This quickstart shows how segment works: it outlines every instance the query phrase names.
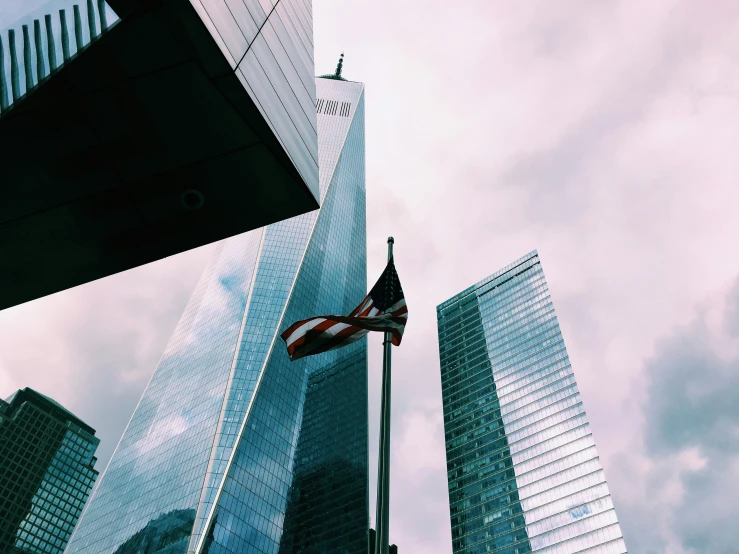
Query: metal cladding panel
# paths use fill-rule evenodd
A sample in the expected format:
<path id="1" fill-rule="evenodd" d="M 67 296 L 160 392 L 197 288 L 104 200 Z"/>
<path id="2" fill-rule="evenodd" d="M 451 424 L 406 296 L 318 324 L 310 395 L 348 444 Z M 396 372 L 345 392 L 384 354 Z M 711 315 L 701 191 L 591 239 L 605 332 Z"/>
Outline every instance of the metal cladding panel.
<path id="1" fill-rule="evenodd" d="M 362 83 L 319 78 L 316 82 L 316 108 L 319 134 L 320 138 L 318 152 L 321 165 L 320 180 L 320 201 L 324 199 L 351 126 L 360 100 L 363 96 L 364 87 Z M 360 117 L 364 117 L 364 113 L 360 113 Z"/>
<path id="2" fill-rule="evenodd" d="M 320 205 L 311 9 L 307 0 L 173 0 L 168 2 L 111 0 L 121 19 L 101 0 L 52 0 L 40 10 L 9 9 L 10 14 L 26 13 L 16 28 L 0 31 L 0 148 L 6 155 L 0 170 L 0 185 L 7 198 L 0 208 L 0 240 L 8 254 L 0 265 L 0 308 L 8 307 L 316 209 Z M 44 266 L 61 268 L 50 274 Z"/>
<path id="3" fill-rule="evenodd" d="M 576 383 L 537 253 L 532 252 L 437 307 L 453 553 L 475 554 L 492 551 L 505 554 L 588 552 L 594 554 L 624 554 L 626 547 Z"/>
<path id="4" fill-rule="evenodd" d="M 315 109 L 315 89 L 311 5 L 303 0 L 280 0 L 274 4 L 267 0 L 190 0 L 224 55 L 314 196 L 318 199 L 318 174 L 317 129 Z"/>

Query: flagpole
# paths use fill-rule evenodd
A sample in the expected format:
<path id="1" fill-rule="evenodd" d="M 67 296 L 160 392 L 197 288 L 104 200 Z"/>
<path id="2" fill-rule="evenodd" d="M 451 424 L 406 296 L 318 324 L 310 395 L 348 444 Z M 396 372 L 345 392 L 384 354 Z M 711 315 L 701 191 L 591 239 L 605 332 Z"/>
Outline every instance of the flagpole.
<path id="1" fill-rule="evenodd" d="M 383 357 L 383 370 L 381 400 L 381 414 L 378 465 L 376 516 L 376 539 L 375 554 L 389 554 L 389 490 L 390 478 L 389 474 L 390 458 L 390 425 L 391 403 L 391 333 L 385 331 L 383 345 L 384 350 Z M 388 237 L 388 263 L 393 257 L 393 249 L 394 241 L 393 237 Z"/>

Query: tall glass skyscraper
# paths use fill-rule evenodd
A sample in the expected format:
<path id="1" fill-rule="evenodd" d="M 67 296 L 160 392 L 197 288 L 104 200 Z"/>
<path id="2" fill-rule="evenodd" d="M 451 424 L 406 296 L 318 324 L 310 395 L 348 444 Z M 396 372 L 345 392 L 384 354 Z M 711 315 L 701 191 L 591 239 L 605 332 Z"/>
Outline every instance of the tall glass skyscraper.
<path id="1" fill-rule="evenodd" d="M 366 294 L 366 236 L 364 142 L 364 85 L 342 79 L 338 74 L 316 79 L 321 209 L 219 243 L 120 442 L 70 542 L 67 552 L 88 554 L 273 553 L 309 552 L 366 553 L 368 521 L 367 359 L 366 340 L 339 350 L 290 363 L 279 333 L 296 320 L 324 313 L 349 313 Z"/>
<path id="2" fill-rule="evenodd" d="M 94 454 L 99 442 L 93 429 L 53 400 L 29 388 L 25 388 L 16 392 L 4 401 L 0 399 L 0 552 L 7 554 L 62 554 L 98 475 L 94 467 L 96 460 Z"/>
<path id="3" fill-rule="evenodd" d="M 553 307 L 538 255 L 535 250 L 438 306 L 437 311 L 453 553 L 458 554 L 496 553 L 501 554 L 623 554 L 626 548 Z"/>

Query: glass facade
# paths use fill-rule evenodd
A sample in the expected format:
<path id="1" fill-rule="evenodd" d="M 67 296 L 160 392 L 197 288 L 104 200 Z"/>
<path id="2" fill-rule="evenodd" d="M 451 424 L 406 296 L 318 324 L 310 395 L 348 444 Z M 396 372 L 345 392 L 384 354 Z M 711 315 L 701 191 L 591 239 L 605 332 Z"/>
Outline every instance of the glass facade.
<path id="1" fill-rule="evenodd" d="M 437 311 L 453 553 L 460 554 L 498 553 L 503 554 L 552 553 L 623 554 L 626 548 L 553 307 L 538 254 L 534 251 L 438 306 Z"/>
<path id="2" fill-rule="evenodd" d="M 285 519 L 285 538 L 281 544 L 280 553 L 316 552 L 359 553 L 366 552 L 367 502 L 367 409 L 366 348 L 347 348 L 345 352 L 339 350 L 336 362 L 312 373 L 309 378 L 305 402 L 303 424 L 297 447 L 293 483 Z"/>
<path id="3" fill-rule="evenodd" d="M 278 333 L 294 321 L 322 313 L 349 313 L 366 294 L 366 251 L 363 84 L 317 78 L 319 97 L 351 106 L 341 113 L 318 113 L 321 209 L 219 243 L 70 543 L 68 552 L 165 554 L 245 552 L 366 552 L 368 521 L 367 378 L 366 342 L 291 363 Z"/>
<path id="4" fill-rule="evenodd" d="M 99 442 L 94 430 L 49 398 L 27 388 L 18 391 L 5 401 L 0 400 L 0 552 L 14 554 L 62 554 L 98 474 L 94 467 L 95 461 L 94 454 Z"/>
<path id="5" fill-rule="evenodd" d="M 314 187 L 318 180 L 318 160 L 316 140 L 317 124 L 315 108 L 316 88 L 314 77 L 312 13 L 311 0 L 245 0 L 236 2 L 228 0 L 190 0 L 236 74 L 309 187 Z M 311 190 L 317 197 L 317 190 Z"/>

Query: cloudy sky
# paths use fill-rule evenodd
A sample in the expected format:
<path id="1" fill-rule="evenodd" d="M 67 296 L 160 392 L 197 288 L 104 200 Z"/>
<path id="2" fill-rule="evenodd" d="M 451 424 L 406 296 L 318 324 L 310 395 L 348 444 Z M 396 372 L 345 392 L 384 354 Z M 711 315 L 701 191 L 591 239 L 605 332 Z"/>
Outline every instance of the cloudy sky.
<path id="1" fill-rule="evenodd" d="M 739 553 L 739 531 L 732 516 L 739 512 L 739 154 L 739 2 L 669 1 L 530 2 L 405 0 L 314 0 L 317 73 L 333 72 L 339 52 L 346 52 L 345 77 L 366 82 L 369 277 L 372 281 L 384 265 L 386 236 L 395 235 L 397 264 L 411 310 L 404 344 L 394 352 L 391 537 L 405 553 L 438 554 L 451 552 L 434 306 L 533 248 L 538 248 L 630 552 L 650 554 Z M 55 398 L 98 429 L 100 469 L 105 466 L 209 255 L 206 247 L 0 313 L 0 396 L 29 385 Z M 371 467 L 376 467 L 380 343 L 371 338 Z"/>

